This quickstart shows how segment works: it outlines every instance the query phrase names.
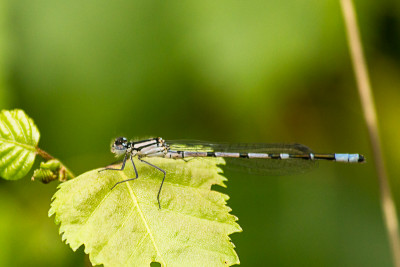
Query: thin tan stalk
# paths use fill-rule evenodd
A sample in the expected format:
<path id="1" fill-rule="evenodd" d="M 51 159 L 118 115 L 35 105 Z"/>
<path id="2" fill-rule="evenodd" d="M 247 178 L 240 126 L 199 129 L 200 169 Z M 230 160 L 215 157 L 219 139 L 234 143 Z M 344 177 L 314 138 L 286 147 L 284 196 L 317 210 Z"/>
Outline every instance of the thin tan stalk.
<path id="1" fill-rule="evenodd" d="M 347 36 L 350 53 L 357 82 L 358 90 L 365 119 L 369 133 L 370 143 L 371 143 L 377 175 L 380 187 L 380 191 L 381 203 L 385 225 L 390 244 L 394 265 L 400 267 L 400 243 L 397 217 L 395 204 L 392 197 L 388 180 L 387 173 L 385 168 L 379 133 L 377 116 L 366 64 L 363 53 L 354 7 L 352 0 L 341 0 L 341 4 Z"/>
<path id="2" fill-rule="evenodd" d="M 44 159 L 47 161 L 53 159 L 54 159 L 54 157 L 50 155 L 50 154 L 43 150 L 38 147 L 36 147 L 36 151 L 38 155 L 39 155 Z"/>

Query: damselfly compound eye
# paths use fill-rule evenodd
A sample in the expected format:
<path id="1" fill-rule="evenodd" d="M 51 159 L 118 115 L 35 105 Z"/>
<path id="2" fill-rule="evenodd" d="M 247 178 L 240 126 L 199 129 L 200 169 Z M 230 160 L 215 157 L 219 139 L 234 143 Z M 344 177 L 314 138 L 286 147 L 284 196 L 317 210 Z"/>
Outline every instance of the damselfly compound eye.
<path id="1" fill-rule="evenodd" d="M 121 145 L 126 146 L 127 142 L 127 138 L 123 137 L 119 137 L 115 140 L 114 144 L 117 146 Z"/>
<path id="2" fill-rule="evenodd" d="M 124 137 L 119 137 L 115 139 L 114 143 L 113 143 L 111 148 L 111 152 L 117 155 L 117 156 L 121 155 L 125 153 L 128 147 L 128 142 L 126 138 Z"/>

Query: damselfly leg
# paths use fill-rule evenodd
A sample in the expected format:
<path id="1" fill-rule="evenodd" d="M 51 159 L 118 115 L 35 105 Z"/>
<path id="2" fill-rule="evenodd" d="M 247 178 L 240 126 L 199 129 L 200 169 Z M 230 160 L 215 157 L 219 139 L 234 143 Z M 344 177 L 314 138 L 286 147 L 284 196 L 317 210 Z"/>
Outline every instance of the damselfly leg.
<path id="1" fill-rule="evenodd" d="M 117 185 L 125 182 L 134 180 L 138 178 L 138 173 L 136 167 L 134 163 L 133 158 L 134 157 L 130 156 L 130 159 L 132 163 L 135 173 L 136 178 L 132 178 L 117 182 L 111 189 L 111 190 L 115 188 Z M 98 171 L 101 172 L 107 170 L 123 171 L 125 167 L 126 162 L 128 157 L 128 154 L 126 154 L 122 163 L 122 165 L 120 169 L 116 168 L 111 168 L 107 167 Z"/>
<path id="2" fill-rule="evenodd" d="M 157 198 L 159 209 L 161 209 L 160 199 L 160 195 L 164 181 L 165 181 L 166 173 L 166 171 L 144 160 L 142 160 L 139 156 L 138 159 L 142 162 L 151 166 L 162 172 L 164 175 L 160 186 L 158 191 Z M 139 177 L 138 174 L 136 167 L 134 163 L 132 155 L 130 155 L 130 159 L 132 163 L 135 173 L 136 178 L 132 178 L 120 181 L 115 184 L 114 185 L 111 189 L 112 190 L 113 189 L 119 184 L 137 179 Z M 98 171 L 101 172 L 107 170 L 123 171 L 125 167 L 126 162 L 128 157 L 128 154 L 126 154 L 123 160 L 121 168 L 113 168 L 107 167 Z"/>
<path id="3" fill-rule="evenodd" d="M 162 172 L 163 172 L 164 175 L 160 186 L 158 191 L 157 198 L 158 203 L 159 207 L 159 209 L 161 209 L 160 200 L 160 195 L 162 188 L 166 175 L 166 171 L 148 162 L 141 159 L 142 158 L 137 158 L 142 162 L 145 163 L 157 169 Z"/>

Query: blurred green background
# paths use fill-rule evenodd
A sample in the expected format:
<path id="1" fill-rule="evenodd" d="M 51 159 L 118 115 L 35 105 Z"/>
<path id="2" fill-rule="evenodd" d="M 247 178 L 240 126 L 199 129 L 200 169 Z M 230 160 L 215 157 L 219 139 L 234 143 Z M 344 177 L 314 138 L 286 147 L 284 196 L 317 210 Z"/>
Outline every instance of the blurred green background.
<path id="1" fill-rule="evenodd" d="M 379 190 L 366 128 L 358 97 L 338 1 L 174 1 L 169 3 L 154 1 L 97 1 L 0 0 L 0 109 L 22 108 L 34 119 L 41 133 L 40 147 L 60 159 L 77 174 L 106 165 L 114 160 L 108 146 L 114 137 L 124 135 L 131 137 L 160 136 L 167 139 L 193 139 L 235 142 L 300 142 L 319 152 L 338 152 L 361 153 L 367 157 L 367 164 L 355 165 L 322 162 L 314 172 L 292 176 L 262 177 L 226 172 L 228 189 L 215 188 L 230 195 L 229 205 L 244 231 L 231 236 L 243 266 L 391 266 L 392 262 L 379 202 Z M 0 266 L 85 266 L 85 257 L 82 247 L 76 254 L 62 242 L 53 218 L 47 218 L 47 212 L 58 183 L 44 185 L 27 177 L 11 183 L 0 179 Z M 386 162 L 396 203 L 400 206 L 399 178 L 400 168 L 400 126 L 398 116 L 400 112 L 400 1 L 355 1 L 377 106 Z"/>

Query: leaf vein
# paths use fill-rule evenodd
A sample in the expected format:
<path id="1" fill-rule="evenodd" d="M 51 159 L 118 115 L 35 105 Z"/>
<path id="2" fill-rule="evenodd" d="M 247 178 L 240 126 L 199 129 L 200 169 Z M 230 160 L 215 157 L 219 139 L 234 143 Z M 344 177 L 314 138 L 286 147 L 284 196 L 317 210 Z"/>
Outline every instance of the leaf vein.
<path id="1" fill-rule="evenodd" d="M 163 266 L 166 266 L 165 262 L 160 252 L 156 243 L 153 235 L 149 225 L 148 224 L 143 212 L 140 207 L 139 202 L 138 204 L 137 198 L 132 188 L 129 183 L 125 183 L 128 188 L 130 192 L 132 199 L 137 207 L 142 220 L 146 228 L 155 249 L 158 255 L 160 256 L 162 263 Z M 124 176 L 124 180 L 128 179 L 128 178 L 122 171 L 121 176 Z"/>
<path id="2" fill-rule="evenodd" d="M 134 206 L 131 210 L 129 214 L 126 216 L 124 220 L 117 229 L 114 230 L 112 234 L 107 240 L 107 241 L 100 250 L 99 255 L 101 251 L 106 247 L 109 242 L 120 230 L 125 224 L 127 220 L 133 213 L 136 207 Z"/>
<path id="3" fill-rule="evenodd" d="M 217 220 L 212 220 L 208 218 L 203 218 L 199 217 L 184 213 L 180 212 L 174 212 L 173 210 L 169 210 L 176 214 L 185 216 L 200 220 L 201 221 L 215 222 L 215 223 L 225 225 L 230 223 L 230 220 L 228 219 L 233 219 L 235 218 L 231 218 L 235 216 L 231 215 L 227 218 L 226 222 L 224 222 Z M 236 220 L 231 220 L 232 223 L 236 222 L 234 221 Z"/>
<path id="4" fill-rule="evenodd" d="M 10 143 L 17 146 L 21 147 L 25 149 L 30 150 L 34 152 L 36 151 L 36 148 L 33 146 L 26 144 L 21 143 L 13 140 L 5 139 L 1 137 L 0 138 L 0 142 L 9 143 Z"/>
<path id="5" fill-rule="evenodd" d="M 144 235 L 138 244 L 135 248 L 130 254 L 126 262 L 127 263 L 129 262 L 131 258 L 134 254 L 139 248 L 144 241 L 146 240 L 147 236 L 149 236 L 149 234 L 147 231 L 146 235 Z"/>
<path id="6" fill-rule="evenodd" d="M 3 124 L 11 134 L 13 139 L 15 140 L 16 139 L 13 132 L 8 124 L 7 125 L 8 120 L 7 115 L 6 117 L 3 113 L 4 117 L 3 121 L 2 119 Z"/>
<path id="7" fill-rule="evenodd" d="M 27 134 L 27 131 L 26 133 L 25 129 L 22 124 L 21 121 L 17 120 L 17 124 L 20 129 L 21 133 L 22 131 L 22 136 L 23 136 L 26 143 L 30 142 L 29 141 Z"/>
<path id="8" fill-rule="evenodd" d="M 88 217 L 83 223 L 82 221 L 82 225 L 84 225 L 79 231 L 79 233 L 81 233 L 83 229 L 84 229 L 88 222 L 95 213 L 104 202 L 108 196 L 111 192 L 111 189 L 102 199 L 99 203 L 93 210 Z"/>

